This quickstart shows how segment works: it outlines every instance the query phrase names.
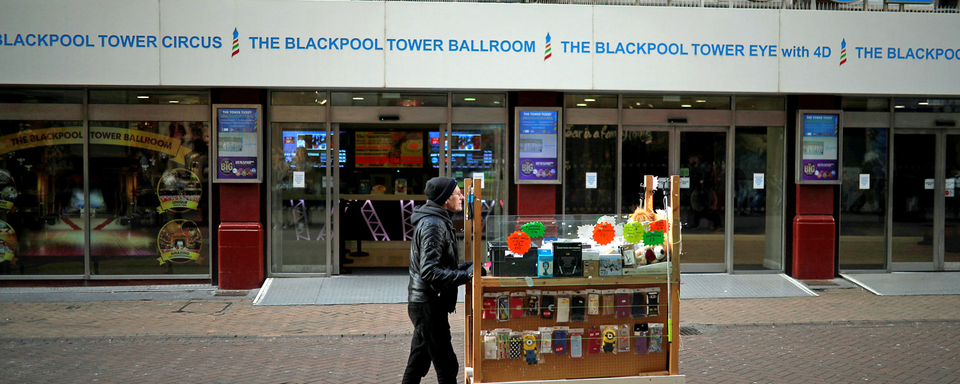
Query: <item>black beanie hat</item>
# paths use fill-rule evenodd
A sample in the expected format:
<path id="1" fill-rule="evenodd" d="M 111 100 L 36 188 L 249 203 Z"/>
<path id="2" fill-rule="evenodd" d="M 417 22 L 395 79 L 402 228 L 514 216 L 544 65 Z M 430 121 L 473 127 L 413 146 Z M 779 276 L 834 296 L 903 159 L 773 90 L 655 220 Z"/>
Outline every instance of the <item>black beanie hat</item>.
<path id="1" fill-rule="evenodd" d="M 428 199 L 442 206 L 448 199 L 450 197 L 457 186 L 457 183 L 455 179 L 447 177 L 433 177 L 427 183 L 424 192 Z"/>

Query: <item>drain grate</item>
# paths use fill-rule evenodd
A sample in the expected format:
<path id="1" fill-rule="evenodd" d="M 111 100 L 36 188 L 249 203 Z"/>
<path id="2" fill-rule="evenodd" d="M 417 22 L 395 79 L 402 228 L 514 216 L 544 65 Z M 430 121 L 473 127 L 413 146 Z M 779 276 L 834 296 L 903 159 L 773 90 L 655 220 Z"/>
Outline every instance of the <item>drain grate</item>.
<path id="1" fill-rule="evenodd" d="M 720 332 L 719 328 L 715 325 L 711 324 L 690 324 L 686 325 L 680 325 L 680 334 L 686 336 L 692 335 L 711 334 L 719 333 Z"/>

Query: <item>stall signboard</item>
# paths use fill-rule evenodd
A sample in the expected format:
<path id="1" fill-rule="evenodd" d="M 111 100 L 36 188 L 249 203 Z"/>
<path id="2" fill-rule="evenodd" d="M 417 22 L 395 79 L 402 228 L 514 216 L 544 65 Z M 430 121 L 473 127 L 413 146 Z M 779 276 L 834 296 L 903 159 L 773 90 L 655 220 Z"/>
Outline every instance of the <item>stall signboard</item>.
<path id="1" fill-rule="evenodd" d="M 215 134 L 213 138 L 213 144 L 216 149 L 216 173 L 213 181 L 220 183 L 258 183 L 262 181 L 262 134 L 261 130 L 262 118 L 260 105 L 244 104 L 217 104 L 212 107 L 215 121 Z"/>
<path id="2" fill-rule="evenodd" d="M 516 111 L 516 130 L 517 136 L 515 151 L 515 183 L 520 184 L 562 184 L 562 121 L 561 108 L 518 107 Z"/>
<path id="3" fill-rule="evenodd" d="M 802 110 L 798 112 L 797 147 L 797 176 L 796 183 L 801 184 L 841 184 L 842 112 L 838 110 Z"/>

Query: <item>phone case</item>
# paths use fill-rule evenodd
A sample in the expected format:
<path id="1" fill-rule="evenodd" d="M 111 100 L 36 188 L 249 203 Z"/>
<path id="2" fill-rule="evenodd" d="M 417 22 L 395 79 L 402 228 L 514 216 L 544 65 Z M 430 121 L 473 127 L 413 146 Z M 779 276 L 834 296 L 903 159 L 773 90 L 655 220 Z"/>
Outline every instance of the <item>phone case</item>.
<path id="1" fill-rule="evenodd" d="M 570 312 L 571 310 L 570 305 L 571 297 L 559 297 L 557 305 L 557 322 L 570 322 Z"/>
<path id="2" fill-rule="evenodd" d="M 570 352 L 571 358 L 582 358 L 582 337 L 579 333 L 575 333 L 570 336 L 571 343 L 570 341 Z"/>
<path id="3" fill-rule="evenodd" d="M 554 353 L 559 355 L 566 354 L 568 346 L 567 345 L 567 331 L 558 330 L 554 332 Z"/>
<path id="4" fill-rule="evenodd" d="M 501 296 L 497 298 L 497 321 L 509 321 L 509 297 L 505 296 Z"/>
<path id="5" fill-rule="evenodd" d="M 544 319 L 553 319 L 555 316 L 556 307 L 555 309 L 555 296 L 545 295 L 541 297 L 541 317 Z"/>
<path id="6" fill-rule="evenodd" d="M 519 318 L 523 317 L 524 313 L 524 298 L 520 296 L 510 296 L 510 305 L 511 309 L 510 314 L 510 318 Z"/>
<path id="7" fill-rule="evenodd" d="M 588 354 L 595 354 L 600 353 L 602 343 L 601 336 L 601 332 L 599 328 L 592 328 L 587 331 L 588 345 Z"/>
<path id="8" fill-rule="evenodd" d="M 571 321 L 577 322 L 581 322 L 586 320 L 585 313 L 586 315 L 586 300 L 584 296 L 574 296 L 571 301 Z"/>

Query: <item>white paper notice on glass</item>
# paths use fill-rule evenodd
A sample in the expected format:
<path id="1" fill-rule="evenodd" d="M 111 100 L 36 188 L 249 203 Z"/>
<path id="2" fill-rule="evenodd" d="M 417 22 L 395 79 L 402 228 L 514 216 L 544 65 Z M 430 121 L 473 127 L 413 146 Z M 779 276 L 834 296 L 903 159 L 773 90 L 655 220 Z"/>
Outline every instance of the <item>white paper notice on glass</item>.
<path id="1" fill-rule="evenodd" d="M 753 176 L 753 188 L 756 189 L 764 189 L 765 181 L 764 182 L 764 177 L 765 177 L 763 173 L 754 173 Z"/>
<path id="2" fill-rule="evenodd" d="M 946 179 L 945 180 L 945 196 L 948 197 L 954 197 L 955 195 L 956 181 L 958 179 L 952 178 L 948 178 Z"/>
<path id="3" fill-rule="evenodd" d="M 484 173 L 482 172 L 476 172 L 474 173 L 473 174 L 473 179 L 474 179 L 476 183 L 477 178 L 478 179 L 480 180 L 480 187 L 481 189 L 484 188 Z"/>
<path id="4" fill-rule="evenodd" d="M 597 178 L 597 173 L 595 172 L 587 172 L 585 176 L 586 184 L 586 188 L 589 189 L 596 189 L 598 185 Z"/>
<path id="5" fill-rule="evenodd" d="M 296 188 L 304 188 L 305 186 L 305 172 L 301 171 L 294 171 L 293 174 L 293 187 Z"/>
<path id="6" fill-rule="evenodd" d="M 680 188 L 683 189 L 689 189 L 690 187 L 690 177 L 680 177 Z"/>
<path id="7" fill-rule="evenodd" d="M 870 189 L 870 174 L 859 174 L 859 189 L 863 190 L 868 189 Z"/>
<path id="8" fill-rule="evenodd" d="M 929 190 L 935 189 L 935 186 L 934 179 L 925 179 L 924 182 L 924 189 Z"/>

